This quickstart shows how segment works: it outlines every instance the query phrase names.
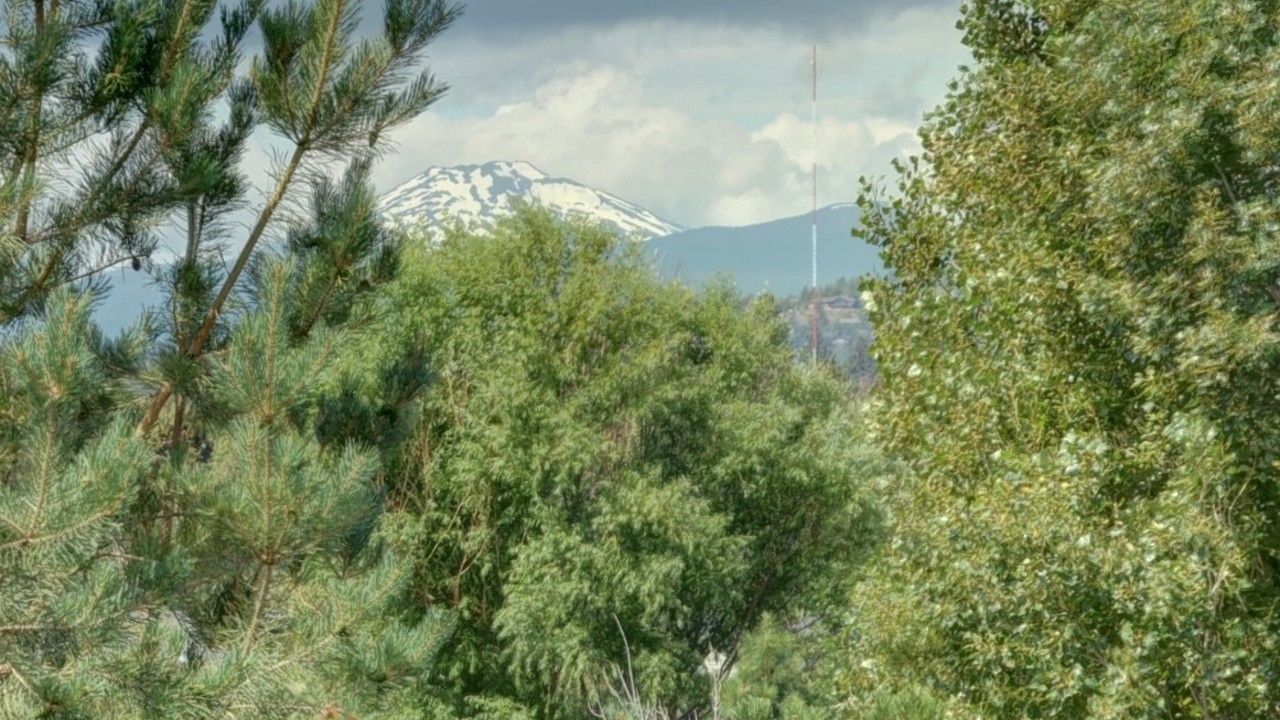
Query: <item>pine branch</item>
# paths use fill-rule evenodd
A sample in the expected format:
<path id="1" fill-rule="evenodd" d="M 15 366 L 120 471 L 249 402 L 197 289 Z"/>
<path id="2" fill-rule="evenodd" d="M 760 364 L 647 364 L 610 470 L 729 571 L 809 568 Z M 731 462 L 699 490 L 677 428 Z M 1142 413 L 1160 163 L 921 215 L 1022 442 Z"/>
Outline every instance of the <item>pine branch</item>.
<path id="1" fill-rule="evenodd" d="M 186 27 L 189 22 L 193 0 L 187 0 L 183 4 L 177 23 L 173 31 L 171 42 L 162 61 L 159 76 L 159 84 L 163 85 L 167 80 L 179 56 L 180 49 L 185 49 L 186 45 L 182 40 Z"/>
<path id="2" fill-rule="evenodd" d="M 58 540 L 75 533 L 82 529 L 90 526 L 114 515 L 124 506 L 124 496 L 117 498 L 115 504 L 105 507 L 80 521 L 67 526 L 55 532 L 39 535 L 29 535 L 0 545 L 0 550 L 7 550 L 17 548 L 25 548 Z"/>
<path id="3" fill-rule="evenodd" d="M 95 197 L 104 191 L 120 172 L 136 150 L 149 127 L 149 120 L 143 118 L 123 151 L 117 156 L 108 170 L 99 179 L 90 197 Z M 36 294 L 48 289 L 49 280 L 65 257 L 65 247 L 58 247 L 53 252 L 35 281 L 24 290 L 13 307 L 16 315 L 32 300 Z M 80 215 L 47 237 L 38 233 L 32 236 L 23 237 L 23 241 L 30 245 L 64 240 L 93 222 L 93 203 L 88 203 Z M 111 266 L 111 264 L 68 280 L 72 282 L 86 278 Z"/>
<path id="4" fill-rule="evenodd" d="M 259 581 L 255 590 L 255 600 L 254 605 L 242 647 L 242 651 L 247 653 L 252 647 L 254 638 L 266 607 L 267 598 L 274 572 L 275 563 L 265 563 L 259 575 Z"/>
<path id="5" fill-rule="evenodd" d="M 28 531 L 16 522 L 7 516 L 0 515 L 0 523 L 6 526 L 14 533 L 18 535 L 22 535 Z"/>
<path id="6" fill-rule="evenodd" d="M 308 125 L 303 136 L 307 145 L 313 137 L 321 104 L 328 81 L 328 75 L 336 48 L 342 18 L 343 0 L 331 0 L 335 6 L 332 11 L 329 25 L 326 31 L 324 50 L 321 57 L 321 65 L 316 77 L 309 109 Z"/>
<path id="7" fill-rule="evenodd" d="M 301 328 L 299 333 L 302 338 L 308 336 L 322 315 L 338 282 L 338 278 L 335 272 L 330 278 L 322 295 L 315 307 L 308 320 Z"/>
<path id="8" fill-rule="evenodd" d="M 166 548 L 173 538 L 174 521 L 178 514 L 175 501 L 169 492 L 164 492 L 161 501 L 164 507 L 164 514 L 162 520 L 162 542 Z M 176 403 L 173 422 L 170 434 L 169 445 L 171 452 L 175 451 L 181 441 L 184 428 L 185 410 L 187 405 L 186 398 L 180 396 Z M 177 325 L 175 321 L 175 330 Z"/>
<path id="9" fill-rule="evenodd" d="M 40 121 L 44 102 L 44 93 L 39 91 L 34 99 L 28 117 L 26 141 L 19 172 L 29 182 L 34 181 L 35 166 L 39 155 L 39 142 L 41 135 Z M 30 211 L 35 198 L 29 193 L 25 193 L 20 201 L 18 214 L 13 234 L 23 242 L 27 240 Z M 35 0 L 35 33 L 37 37 L 45 30 L 45 11 L 44 0 Z"/>
<path id="10" fill-rule="evenodd" d="M 119 153 L 105 173 L 101 176 L 88 196 L 95 197 L 102 193 L 120 173 L 131 158 L 148 131 L 152 128 L 152 118 L 144 115 L 123 150 Z M 187 0 L 183 5 L 173 32 L 173 36 L 162 60 L 159 76 L 159 84 L 163 85 L 169 78 L 183 50 L 190 46 L 190 42 L 184 42 L 183 37 L 191 23 L 193 0 Z M 88 203 L 84 211 L 53 233 L 32 235 L 28 230 L 16 234 L 29 245 L 64 240 L 85 227 L 101 219 L 102 213 L 92 213 L 93 205 Z M 36 281 L 26 288 L 15 307 L 21 309 L 38 293 L 47 289 L 49 281 L 65 256 L 64 248 L 58 248 L 52 254 L 39 274 Z M 78 276 L 67 282 L 73 282 L 105 270 L 109 264 Z M 228 73 L 218 88 L 218 93 L 223 92 L 232 78 Z M 29 209 L 30 201 L 22 208 Z M 20 213 L 19 219 L 23 220 L 25 216 Z"/>
<path id="11" fill-rule="evenodd" d="M 33 546 L 59 540 L 80 530 L 96 523 L 114 514 L 122 507 L 123 503 L 118 503 L 73 524 L 52 533 L 23 537 L 0 545 L 0 550 L 7 550 L 17 548 L 27 549 Z"/>
<path id="12" fill-rule="evenodd" d="M 133 254 L 127 255 L 115 258 L 95 266 L 65 280 L 62 284 L 69 284 L 83 280 L 122 264 L 137 261 L 140 256 Z"/>
<path id="13" fill-rule="evenodd" d="M 123 151 L 111 162 L 111 166 L 99 179 L 88 196 L 95 199 L 105 192 L 137 150 L 151 125 L 151 119 L 143 118 L 134 131 Z M 87 202 L 79 214 L 72 218 L 54 233 L 36 233 L 28 240 L 27 245 L 38 245 L 38 243 L 62 240 L 113 213 L 114 209 L 105 214 L 91 202 Z M 154 154 L 142 164 L 147 164 L 156 159 Z"/>
<path id="14" fill-rule="evenodd" d="M 273 674 L 286 667 L 296 664 L 316 655 L 323 649 L 339 639 L 341 631 L 358 623 L 362 618 L 381 604 L 397 587 L 404 574 L 400 569 L 389 574 L 388 581 L 375 590 L 373 599 L 368 602 L 354 604 L 355 612 L 344 616 L 331 624 L 336 630 L 330 633 L 321 641 L 307 645 L 301 650 L 276 662 L 264 671 L 268 674 Z"/>
<path id="15" fill-rule="evenodd" d="M 32 633 L 54 631 L 63 629 L 65 627 L 61 625 L 31 624 L 9 624 L 7 625 L 0 625 L 0 633 Z"/>
<path id="16" fill-rule="evenodd" d="M 316 124 L 338 47 L 344 5 L 343 0 L 334 0 L 334 5 L 326 32 L 319 70 L 316 76 L 308 113 L 308 122 L 296 143 L 294 151 L 277 184 L 275 191 L 259 218 L 195 336 L 185 349 L 185 354 L 192 358 L 198 357 L 207 341 L 226 301 L 253 253 L 269 221 L 282 201 L 289 186 L 304 157 L 316 139 Z M 152 402 L 137 429 L 139 436 L 148 433 L 158 420 L 160 414 L 173 392 L 172 385 L 167 383 Z"/>
<path id="17" fill-rule="evenodd" d="M 237 259 L 230 271 L 195 336 L 183 351 L 192 358 L 198 357 L 209 337 L 225 303 L 248 262 L 268 223 L 281 203 L 306 151 L 306 145 L 297 144 L 290 160 L 277 183 L 274 193 L 260 215 Z M 151 404 L 137 428 L 137 435 L 146 435 L 155 424 L 173 391 L 172 383 L 166 383 Z"/>
<path id="18" fill-rule="evenodd" d="M 58 442 L 57 424 L 57 405 L 53 402 L 48 402 L 47 413 L 48 425 L 44 444 L 41 454 L 41 462 L 38 470 L 37 489 L 36 499 L 30 523 L 21 542 L 25 545 L 29 537 L 34 535 L 38 526 L 42 524 L 44 507 L 49 493 L 49 487 L 53 482 L 53 476 L 56 471 L 53 466 L 56 453 L 56 446 Z"/>
<path id="19" fill-rule="evenodd" d="M 30 679 L 9 661 L 0 664 L 0 682 L 10 676 L 15 677 L 24 688 L 33 696 L 42 700 L 40 694 L 33 684 Z"/>

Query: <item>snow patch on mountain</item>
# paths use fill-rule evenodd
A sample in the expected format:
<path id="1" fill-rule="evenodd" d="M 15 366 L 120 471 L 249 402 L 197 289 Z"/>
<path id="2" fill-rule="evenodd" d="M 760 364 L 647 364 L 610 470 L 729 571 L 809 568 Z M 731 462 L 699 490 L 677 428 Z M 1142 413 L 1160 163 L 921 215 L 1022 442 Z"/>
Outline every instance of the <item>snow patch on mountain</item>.
<path id="1" fill-rule="evenodd" d="M 481 230 L 491 228 L 499 218 L 510 212 L 510 200 L 518 198 L 543 205 L 564 216 L 582 214 L 599 221 L 630 237 L 651 238 L 669 235 L 684 230 L 680 226 L 665 220 L 642 207 L 606 192 L 594 189 L 569 179 L 549 176 L 529 163 L 521 161 L 498 161 L 482 164 L 431 168 L 382 196 L 379 201 L 379 209 L 386 223 L 394 227 L 439 229 L 458 221 L 466 227 Z"/>

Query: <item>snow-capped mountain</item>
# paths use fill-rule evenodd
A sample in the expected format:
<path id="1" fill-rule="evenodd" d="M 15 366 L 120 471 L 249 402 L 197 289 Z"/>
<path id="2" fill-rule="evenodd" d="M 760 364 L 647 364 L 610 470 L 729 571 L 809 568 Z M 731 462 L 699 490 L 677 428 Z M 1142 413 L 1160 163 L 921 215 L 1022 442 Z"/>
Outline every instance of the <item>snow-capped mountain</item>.
<path id="1" fill-rule="evenodd" d="M 564 215 L 583 214 L 615 228 L 627 236 L 649 238 L 669 235 L 684 229 L 627 200 L 568 179 L 549 176 L 527 162 L 496 161 L 483 164 L 431 168 L 381 197 L 378 205 L 385 221 L 392 226 L 437 228 L 458 221 L 467 227 L 488 228 L 502 215 L 508 213 L 510 200 L 516 198 L 536 202 Z"/>

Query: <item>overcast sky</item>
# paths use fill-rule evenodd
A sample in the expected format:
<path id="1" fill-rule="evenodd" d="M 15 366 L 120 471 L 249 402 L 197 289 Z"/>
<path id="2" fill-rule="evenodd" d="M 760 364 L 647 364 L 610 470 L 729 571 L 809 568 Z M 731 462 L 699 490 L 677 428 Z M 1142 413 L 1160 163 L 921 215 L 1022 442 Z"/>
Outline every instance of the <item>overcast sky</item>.
<path id="1" fill-rule="evenodd" d="M 569 177 L 621 196 L 681 225 L 744 224 L 806 212 L 809 206 L 809 169 L 814 150 L 810 105 L 810 47 L 816 42 L 819 54 L 819 152 L 821 205 L 853 199 L 859 174 L 884 174 L 891 158 L 917 148 L 914 132 L 924 111 L 942 99 L 946 82 L 967 57 L 956 28 L 958 0 L 471 0 L 462 19 L 431 48 L 431 69 L 452 89 L 431 111 L 394 134 L 399 147 L 375 171 L 379 191 L 388 191 L 430 166 L 524 159 L 550 174 Z"/>

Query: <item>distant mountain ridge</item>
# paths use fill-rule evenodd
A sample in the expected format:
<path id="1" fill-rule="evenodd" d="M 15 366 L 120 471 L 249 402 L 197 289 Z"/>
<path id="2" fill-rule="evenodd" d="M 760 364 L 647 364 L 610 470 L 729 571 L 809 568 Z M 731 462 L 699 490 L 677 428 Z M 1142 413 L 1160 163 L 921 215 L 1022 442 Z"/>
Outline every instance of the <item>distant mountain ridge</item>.
<path id="1" fill-rule="evenodd" d="M 601 222 L 626 236 L 646 239 L 682 231 L 682 227 L 661 218 L 647 209 L 604 191 L 598 190 L 566 178 L 549 176 L 529 163 L 521 161 L 495 161 L 482 164 L 430 168 L 379 198 L 379 209 L 386 223 L 399 228 L 418 227 L 439 230 L 456 221 L 471 229 L 489 229 L 504 215 L 510 212 L 510 201 L 515 198 L 538 203 L 563 216 L 581 214 Z"/>
<path id="2" fill-rule="evenodd" d="M 650 241 L 648 245 L 662 274 L 699 286 L 718 274 L 730 277 L 741 291 L 751 294 L 767 289 L 780 296 L 792 294 L 810 286 L 812 279 L 812 212 L 743 227 L 706 227 L 688 230 Z M 851 236 L 852 229 L 859 224 L 859 210 L 853 203 L 840 203 L 821 208 L 817 211 L 818 243 L 818 285 L 823 286 L 845 277 L 881 274 L 884 270 L 878 250 L 864 241 Z"/>

